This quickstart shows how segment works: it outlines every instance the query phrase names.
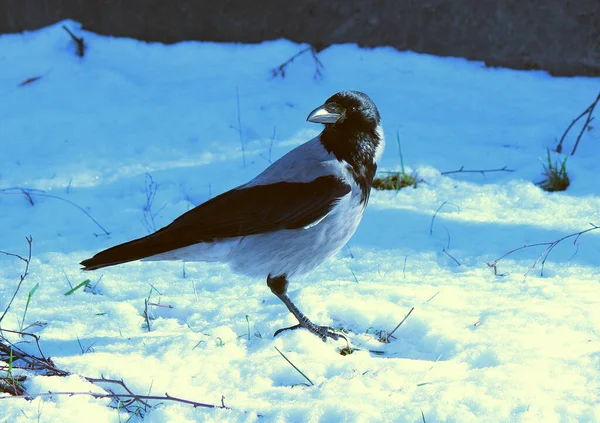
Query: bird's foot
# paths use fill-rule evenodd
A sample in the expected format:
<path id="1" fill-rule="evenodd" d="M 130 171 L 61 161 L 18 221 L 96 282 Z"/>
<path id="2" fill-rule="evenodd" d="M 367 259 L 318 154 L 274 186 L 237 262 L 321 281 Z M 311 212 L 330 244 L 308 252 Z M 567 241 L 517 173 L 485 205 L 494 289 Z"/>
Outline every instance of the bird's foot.
<path id="1" fill-rule="evenodd" d="M 347 338 L 344 334 L 334 331 L 334 329 L 328 326 L 321 326 L 313 324 L 311 321 L 307 320 L 304 324 L 300 323 L 296 325 L 284 328 L 279 329 L 274 333 L 274 337 L 283 332 L 289 330 L 295 330 L 300 328 L 304 328 L 308 330 L 308 331 L 322 339 L 323 342 L 327 342 L 327 337 L 335 340 L 344 339 L 349 346 L 349 342 Z"/>

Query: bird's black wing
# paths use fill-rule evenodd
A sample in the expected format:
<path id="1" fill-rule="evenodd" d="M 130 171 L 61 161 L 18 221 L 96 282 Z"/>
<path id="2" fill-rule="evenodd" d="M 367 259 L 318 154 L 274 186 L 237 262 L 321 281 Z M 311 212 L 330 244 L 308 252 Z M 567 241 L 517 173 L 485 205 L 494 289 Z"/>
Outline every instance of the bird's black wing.
<path id="1" fill-rule="evenodd" d="M 82 262 L 85 271 L 136 260 L 203 242 L 208 242 L 218 239 L 252 235 L 286 229 L 296 229 L 306 227 L 324 217 L 342 197 L 348 194 L 352 187 L 335 176 L 324 176 L 307 183 L 297 182 L 282 182 L 266 185 L 258 185 L 237 188 L 224 193 L 198 206 L 179 217 L 169 225 L 150 235 L 107 249 Z"/>

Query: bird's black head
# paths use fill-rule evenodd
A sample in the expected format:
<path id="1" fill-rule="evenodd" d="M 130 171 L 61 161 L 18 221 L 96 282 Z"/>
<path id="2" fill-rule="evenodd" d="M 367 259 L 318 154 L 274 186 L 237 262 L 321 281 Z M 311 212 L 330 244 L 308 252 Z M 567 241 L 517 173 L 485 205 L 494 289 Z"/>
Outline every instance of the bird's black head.
<path id="1" fill-rule="evenodd" d="M 325 128 L 320 136 L 321 144 L 339 160 L 347 163 L 356 181 L 361 187 L 366 201 L 377 166 L 377 162 L 384 146 L 383 132 L 380 125 L 380 115 L 374 103 L 366 94 L 356 91 L 342 91 L 332 96 L 321 106 L 312 111 L 306 119 L 311 122 L 324 124 Z"/>
<path id="2" fill-rule="evenodd" d="M 342 91 L 332 96 L 321 106 L 312 111 L 307 118 L 307 121 L 326 124 L 326 128 L 334 128 L 340 130 L 367 132 L 375 130 L 380 121 L 380 115 L 375 105 L 367 95 L 361 92 L 355 91 Z"/>

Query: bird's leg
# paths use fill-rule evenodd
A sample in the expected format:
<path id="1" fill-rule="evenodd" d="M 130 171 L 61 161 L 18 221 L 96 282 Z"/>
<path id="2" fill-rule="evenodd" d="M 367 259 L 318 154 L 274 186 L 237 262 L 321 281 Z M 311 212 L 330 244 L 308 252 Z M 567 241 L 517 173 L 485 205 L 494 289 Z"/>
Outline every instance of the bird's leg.
<path id="1" fill-rule="evenodd" d="M 348 342 L 347 338 L 342 334 L 336 333 L 330 326 L 319 326 L 310 321 L 297 307 L 291 300 L 287 294 L 288 281 L 286 275 L 272 277 L 269 275 L 267 279 L 267 283 L 273 293 L 285 304 L 288 309 L 296 318 L 300 324 L 289 327 L 280 329 L 275 332 L 274 337 L 286 330 L 294 330 L 303 327 L 326 342 L 327 338 L 331 338 L 337 341 L 340 337 Z"/>

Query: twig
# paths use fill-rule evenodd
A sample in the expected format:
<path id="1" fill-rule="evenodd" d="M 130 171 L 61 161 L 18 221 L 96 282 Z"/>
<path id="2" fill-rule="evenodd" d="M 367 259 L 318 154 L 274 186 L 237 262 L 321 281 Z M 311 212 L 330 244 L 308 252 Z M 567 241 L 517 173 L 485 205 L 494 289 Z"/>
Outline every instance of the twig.
<path id="1" fill-rule="evenodd" d="M 80 206 L 73 202 L 64 198 L 50 194 L 48 194 L 42 190 L 32 189 L 26 188 L 14 187 L 12 188 L 0 189 L 0 193 L 7 194 L 21 194 L 25 195 L 28 199 L 31 205 L 33 204 L 32 196 L 38 196 L 51 198 L 63 201 L 75 207 L 81 211 L 99 227 L 104 233 L 105 236 L 111 234 L 95 219 L 84 209 Z M 100 236 L 95 234 L 93 235 Z"/>
<path id="2" fill-rule="evenodd" d="M 135 400 L 153 400 L 170 401 L 192 405 L 195 408 L 202 407 L 200 408 L 223 409 L 231 410 L 231 408 L 223 405 L 218 405 L 203 403 L 172 396 L 167 393 L 163 396 L 131 394 L 102 393 L 86 392 L 53 392 L 49 391 L 49 392 L 26 394 L 27 395 L 9 396 L 0 397 L 0 400 L 12 398 L 22 398 L 30 400 L 38 397 L 59 396 L 66 396 L 87 395 L 97 399 L 109 398 L 114 399 L 129 398 Z"/>
<path id="3" fill-rule="evenodd" d="M 17 396 L 24 395 L 27 393 L 25 389 L 22 384 L 27 378 L 24 376 L 18 376 L 8 375 L 5 377 L 0 377 L 0 393 L 7 393 L 12 396 Z"/>
<path id="4" fill-rule="evenodd" d="M 99 386 L 103 389 L 108 392 L 113 393 L 110 389 L 108 390 L 100 385 L 104 383 L 111 384 L 115 384 L 120 386 L 130 395 L 135 395 L 127 386 L 121 378 L 121 380 L 111 379 L 107 379 L 103 377 L 99 378 L 84 377 L 84 379 L 91 383 L 95 384 Z M 144 401 L 140 400 L 138 401 L 146 407 L 150 407 L 150 405 Z"/>
<path id="5" fill-rule="evenodd" d="M 382 342 L 387 343 L 391 342 L 388 340 L 391 338 L 396 338 L 394 337 L 393 337 L 393 333 L 402 325 L 411 314 L 413 311 L 415 307 L 413 306 L 410 310 L 395 328 L 390 332 L 386 335 L 381 337 L 380 340 Z"/>
<path id="6" fill-rule="evenodd" d="M 514 169 L 509 169 L 506 165 L 501 168 L 496 169 L 492 169 L 470 170 L 465 170 L 463 165 L 457 170 L 447 171 L 441 172 L 441 175 L 445 175 L 459 173 L 478 173 L 482 174 L 494 172 L 514 172 Z"/>
<path id="7" fill-rule="evenodd" d="M 243 166 L 245 169 L 246 165 L 245 146 L 242 130 L 241 119 L 240 105 L 239 94 L 239 90 L 237 86 L 236 87 L 236 95 L 237 113 L 238 131 L 241 145 L 243 162 Z"/>
<path id="8" fill-rule="evenodd" d="M 568 133 L 575 123 L 580 119 L 587 114 L 586 122 L 584 124 L 579 133 L 574 146 L 570 155 L 573 156 L 577 148 L 581 138 L 585 130 L 589 125 L 593 119 L 592 114 L 596 106 L 600 100 L 600 91 L 593 103 L 588 106 L 580 115 L 571 122 L 563 134 L 555 150 L 558 154 L 562 152 L 562 145 Z"/>
<path id="9" fill-rule="evenodd" d="M 459 266 L 461 266 L 461 263 L 448 252 L 447 249 L 443 248 L 442 251 L 445 254 L 450 258 Z"/>
<path id="10" fill-rule="evenodd" d="M 324 67 L 322 63 L 319 59 L 317 50 L 314 46 L 309 46 L 295 54 L 288 59 L 277 67 L 272 69 L 272 77 L 275 78 L 279 76 L 285 79 L 285 75 L 287 66 L 294 62 L 295 59 L 300 56 L 309 51 L 310 51 L 312 56 L 315 63 L 315 72 L 313 78 L 318 79 L 322 78 L 322 72 L 321 72 Z"/>
<path id="11" fill-rule="evenodd" d="M 142 218 L 140 218 L 148 233 L 152 233 L 156 231 L 155 217 L 166 207 L 165 203 L 158 211 L 154 212 L 152 210 L 153 204 L 159 185 L 155 182 L 150 174 L 146 172 L 145 177 L 145 185 L 144 185 L 146 197 L 146 202 L 142 209 Z"/>
<path id="12" fill-rule="evenodd" d="M 30 84 L 42 78 L 42 75 L 39 76 L 31 77 L 25 80 L 19 84 L 19 87 L 22 87 Z"/>
<path id="13" fill-rule="evenodd" d="M 163 308 L 173 309 L 174 307 L 171 305 L 156 303 L 147 302 L 149 306 L 153 306 Z"/>
<path id="14" fill-rule="evenodd" d="M 26 238 L 28 245 L 28 258 L 26 259 L 19 255 L 2 251 L 0 253 L 4 254 L 8 256 L 16 257 L 25 262 L 25 269 L 24 273 L 20 277 L 20 279 L 14 292 L 12 297 L 4 311 L 0 317 L 0 324 L 4 318 L 9 310 L 12 304 L 20 289 L 23 282 L 28 274 L 32 253 L 32 239 L 31 235 Z"/>
<path id="15" fill-rule="evenodd" d="M 295 365 L 275 346 L 274 347 L 277 351 L 292 367 L 310 383 L 310 386 L 314 386 L 314 383 Z"/>
<path id="16" fill-rule="evenodd" d="M 434 213 L 431 220 L 429 234 L 432 235 L 434 222 L 437 215 L 443 207 L 447 204 L 455 206 L 460 212 L 460 208 L 455 204 L 448 202 L 449 201 L 444 201 L 438 208 Z"/>
<path id="17" fill-rule="evenodd" d="M 270 141 L 268 153 L 268 157 L 264 156 L 261 152 L 260 156 L 267 161 L 269 162 L 267 163 L 272 163 L 272 150 L 276 135 L 276 127 L 273 128 L 273 133 L 270 139 Z"/>
<path id="18" fill-rule="evenodd" d="M 82 344 L 80 339 L 79 338 L 77 334 L 76 337 L 82 355 L 83 355 L 90 352 L 94 352 L 94 351 L 93 347 L 100 341 L 98 340 L 97 340 L 91 343 L 88 347 L 84 348 L 83 344 Z"/>
<path id="19" fill-rule="evenodd" d="M 13 362 L 13 368 L 17 368 L 36 371 L 42 371 L 45 376 L 65 376 L 70 373 L 57 369 L 50 358 L 45 357 L 41 349 L 38 336 L 34 334 L 25 332 L 2 329 L 2 332 L 17 334 L 23 337 L 27 336 L 32 337 L 35 341 L 40 357 L 35 356 L 25 352 L 15 344 L 0 335 L 0 360 L 6 361 L 12 350 Z"/>
<path id="20" fill-rule="evenodd" d="M 128 412 L 143 417 L 145 412 L 152 408 L 147 401 L 154 400 L 176 402 L 191 405 L 195 408 L 199 407 L 206 408 L 232 410 L 224 404 L 224 396 L 221 397 L 221 405 L 209 404 L 172 396 L 167 393 L 163 396 L 151 395 L 138 395 L 131 391 L 122 380 L 80 376 L 89 382 L 97 385 L 105 391 L 105 393 L 84 392 L 57 392 L 27 393 L 21 384 L 27 376 L 12 376 L 12 369 L 21 369 L 40 372 L 46 376 L 67 376 L 72 373 L 57 368 L 50 358 L 45 356 L 40 345 L 40 338 L 32 333 L 7 329 L 0 329 L 0 361 L 8 363 L 8 366 L 0 366 L 0 370 L 6 370 L 11 377 L 0 379 L 0 392 L 7 392 L 12 396 L 0 396 L 0 400 L 10 398 L 23 398 L 29 400 L 40 397 L 46 397 L 56 395 L 72 396 L 77 395 L 87 395 L 97 399 L 108 398 L 117 402 L 115 408 L 124 409 Z M 9 333 L 25 337 L 30 337 L 34 339 L 39 356 L 25 352 L 17 345 L 6 338 L 4 333 Z M 16 291 L 0 319 L 4 318 L 22 283 L 28 273 L 31 256 L 32 239 L 30 235 L 27 239 L 29 246 L 29 253 L 27 259 L 17 254 L 0 251 L 4 255 L 18 258 L 26 263 L 26 269 L 22 276 Z M 119 385 L 127 393 L 123 394 L 114 392 L 109 388 L 102 386 L 104 384 Z M 94 344 L 84 349 L 78 337 L 76 338 L 83 353 L 89 351 Z M 145 300 L 147 309 L 149 298 Z M 258 413 L 259 418 L 264 417 Z"/>
<path id="21" fill-rule="evenodd" d="M 152 407 L 147 401 L 155 400 L 176 402 L 191 405 L 195 408 L 232 409 L 224 404 L 224 396 L 221 397 L 221 405 L 214 405 L 172 396 L 167 393 L 163 396 L 136 394 L 127 387 L 123 380 L 109 379 L 103 377 L 97 378 L 82 376 L 85 380 L 102 388 L 107 393 L 81 392 L 60 392 L 28 393 L 24 392 L 8 397 L 0 397 L 0 399 L 15 398 L 23 398 L 30 400 L 35 398 L 56 395 L 72 396 L 77 395 L 88 395 L 98 399 L 107 398 L 117 401 L 118 405 L 116 408 L 124 409 L 129 412 L 136 413 L 130 407 L 136 402 L 142 405 L 145 411 Z M 17 346 L 7 341 L 4 337 L 0 337 L 0 360 L 6 360 L 2 355 L 12 349 L 13 363 L 13 368 L 20 368 L 29 370 L 42 371 L 48 376 L 67 376 L 71 373 L 58 369 L 50 359 L 44 356 L 39 343 L 39 337 L 34 334 L 4 329 L 4 331 L 34 338 L 39 352 L 42 358 L 26 353 Z M 102 385 L 111 384 L 120 386 L 126 393 L 118 393 Z M 19 366 L 19 361 L 26 362 L 27 366 Z M 8 393 L 18 393 L 17 389 Z M 140 407 L 135 407 L 138 412 Z M 260 413 L 257 417 L 263 417 Z"/>
<path id="22" fill-rule="evenodd" d="M 427 303 L 434 299 L 440 292 L 441 291 L 437 291 L 436 293 L 427 300 L 426 301 Z"/>
<path id="23" fill-rule="evenodd" d="M 148 304 L 149 306 L 148 298 L 145 298 L 144 301 L 145 305 L 144 306 L 144 312 L 143 312 L 147 327 L 148 332 L 152 331 L 151 330 L 150 321 L 148 310 Z"/>
<path id="24" fill-rule="evenodd" d="M 577 241 L 581 235 L 599 229 L 600 227 L 590 223 L 591 228 L 578 232 L 567 235 L 557 240 L 550 242 L 544 242 L 526 245 L 514 249 L 509 251 L 491 263 L 487 263 L 488 266 L 494 269 L 494 275 L 499 276 L 505 276 L 505 274 L 498 274 L 497 267 L 497 263 L 509 255 L 523 249 L 541 246 L 547 246 L 536 259 L 534 263 L 524 275 L 526 279 L 530 272 L 535 269 L 540 260 L 542 261 L 540 275 L 543 277 L 545 263 L 551 251 L 561 242 L 571 237 L 575 237 L 573 244 L 576 245 Z"/>
<path id="25" fill-rule="evenodd" d="M 80 57 L 84 57 L 85 53 L 85 46 L 83 38 L 75 36 L 64 24 L 62 27 L 70 36 L 76 44 L 77 46 L 77 55 Z"/>

